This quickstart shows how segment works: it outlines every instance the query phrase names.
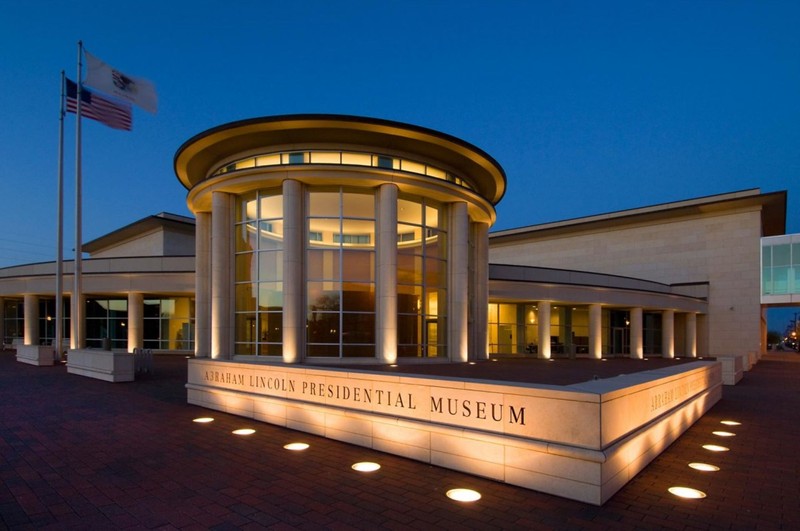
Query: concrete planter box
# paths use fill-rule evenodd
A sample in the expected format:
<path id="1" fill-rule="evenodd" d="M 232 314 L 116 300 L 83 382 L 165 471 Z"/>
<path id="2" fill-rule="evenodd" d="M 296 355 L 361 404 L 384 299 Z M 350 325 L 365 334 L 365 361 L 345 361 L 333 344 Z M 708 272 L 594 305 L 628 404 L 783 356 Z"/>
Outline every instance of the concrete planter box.
<path id="1" fill-rule="evenodd" d="M 79 375 L 111 382 L 130 382 L 135 380 L 135 355 L 124 352 L 114 352 L 106 350 L 85 349 L 69 350 L 67 367 L 68 373 Z"/>
<path id="2" fill-rule="evenodd" d="M 28 345 L 16 345 L 16 360 L 19 362 L 37 366 L 50 366 L 54 365 L 54 351 L 52 346 Z"/>

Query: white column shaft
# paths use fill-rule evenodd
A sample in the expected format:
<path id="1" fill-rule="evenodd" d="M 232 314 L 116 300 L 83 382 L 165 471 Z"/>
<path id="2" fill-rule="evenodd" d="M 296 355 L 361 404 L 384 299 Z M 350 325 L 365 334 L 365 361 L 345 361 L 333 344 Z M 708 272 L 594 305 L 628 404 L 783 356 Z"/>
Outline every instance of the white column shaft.
<path id="1" fill-rule="evenodd" d="M 602 358 L 602 307 L 598 304 L 593 304 L 589 306 L 589 354 L 591 358 L 598 359 Z"/>
<path id="2" fill-rule="evenodd" d="M 377 240 L 376 259 L 377 265 L 376 278 L 377 282 L 376 291 L 377 298 L 376 317 L 376 355 L 379 361 L 386 363 L 395 363 L 397 359 L 397 343 L 398 339 L 397 320 L 397 213 L 398 187 L 393 184 L 384 184 L 378 189 L 377 210 Z"/>
<path id="3" fill-rule="evenodd" d="M 143 348 L 143 312 L 144 306 L 142 293 L 130 292 L 128 295 L 128 317 L 127 321 L 128 335 L 128 352 L 132 352 L 138 348 Z"/>
<path id="4" fill-rule="evenodd" d="M 662 357 L 667 358 L 675 358 L 675 347 L 674 312 L 673 310 L 664 310 L 662 313 Z"/>
<path id="5" fill-rule="evenodd" d="M 632 308 L 630 311 L 630 357 L 634 359 L 641 359 L 644 357 L 643 352 L 643 308 Z"/>
<path id="6" fill-rule="evenodd" d="M 489 355 L 488 336 L 488 309 L 489 293 L 488 284 L 489 280 L 488 269 L 488 239 L 489 223 L 475 222 L 471 224 L 471 260 L 470 291 L 472 295 L 470 303 L 470 316 L 468 324 L 471 330 L 469 350 L 470 359 L 488 359 Z"/>
<path id="7" fill-rule="evenodd" d="M 450 204 L 448 277 L 449 277 L 448 299 L 450 302 L 448 312 L 448 346 L 450 359 L 454 362 L 468 362 L 468 271 L 469 249 L 469 222 L 467 204 L 462 202 Z"/>
<path id="8" fill-rule="evenodd" d="M 685 320 L 686 334 L 685 332 L 686 351 L 685 355 L 688 357 L 697 357 L 697 315 L 694 313 L 688 313 Z"/>
<path id="9" fill-rule="evenodd" d="M 233 225 L 232 220 L 232 195 L 221 192 L 214 192 L 212 196 L 211 249 L 211 279 L 212 283 L 211 304 L 211 357 L 217 359 L 227 359 L 231 358 L 232 340 L 232 320 L 233 310 L 231 293 L 232 289 L 231 264 L 233 259 L 232 242 Z"/>
<path id="10" fill-rule="evenodd" d="M 305 341 L 305 320 L 304 311 L 305 305 L 303 290 L 304 269 L 303 265 L 304 243 L 303 188 L 299 181 L 285 180 L 283 184 L 283 246 L 283 276 L 283 362 L 288 363 L 300 363 L 304 357 Z"/>
<path id="11" fill-rule="evenodd" d="M 27 294 L 24 297 L 24 345 L 38 345 L 40 340 L 39 333 L 39 298 L 37 295 Z"/>
<path id="12" fill-rule="evenodd" d="M 538 304 L 538 330 L 539 334 L 538 357 L 542 359 L 551 359 L 551 354 L 550 330 L 551 328 L 551 303 L 548 301 L 540 301 Z"/>
<path id="13" fill-rule="evenodd" d="M 195 279 L 195 356 L 199 358 L 206 358 L 210 356 L 210 333 L 211 281 L 211 224 L 212 214 L 208 212 L 197 212 L 196 217 L 195 256 L 195 266 L 196 270 Z"/>

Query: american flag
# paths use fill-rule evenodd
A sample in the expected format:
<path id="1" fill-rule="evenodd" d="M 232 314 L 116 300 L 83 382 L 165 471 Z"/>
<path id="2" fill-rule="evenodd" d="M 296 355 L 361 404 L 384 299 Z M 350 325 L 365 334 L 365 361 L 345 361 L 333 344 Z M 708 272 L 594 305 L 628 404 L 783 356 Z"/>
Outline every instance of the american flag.
<path id="1" fill-rule="evenodd" d="M 132 106 L 125 102 L 116 102 L 105 98 L 89 90 L 85 87 L 81 87 L 81 116 L 96 120 L 112 128 L 129 131 L 132 129 Z M 66 78 L 67 112 L 77 113 L 77 84 Z"/>

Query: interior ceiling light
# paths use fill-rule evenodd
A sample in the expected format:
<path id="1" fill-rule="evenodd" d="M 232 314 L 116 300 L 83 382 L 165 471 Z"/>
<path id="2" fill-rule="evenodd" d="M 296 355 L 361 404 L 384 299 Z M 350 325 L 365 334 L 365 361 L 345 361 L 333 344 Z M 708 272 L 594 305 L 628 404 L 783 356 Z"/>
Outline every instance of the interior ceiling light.
<path id="1" fill-rule="evenodd" d="M 215 420 L 211 417 L 201 417 L 193 419 L 193 422 L 198 423 L 209 423 L 214 421 Z"/>
<path id="2" fill-rule="evenodd" d="M 351 468 L 354 470 L 362 472 L 371 472 L 379 470 L 381 467 L 378 463 L 372 462 L 360 462 L 353 464 Z"/>
<path id="3" fill-rule="evenodd" d="M 305 450 L 309 448 L 309 445 L 306 443 L 295 442 L 297 443 L 291 443 L 284 445 L 284 449 L 285 449 L 293 451 L 301 451 Z"/>
<path id="4" fill-rule="evenodd" d="M 718 471 L 721 469 L 718 467 L 710 464 L 704 463 L 694 462 L 687 465 L 696 470 L 708 472 Z"/>
<path id="5" fill-rule="evenodd" d="M 722 420 L 721 423 L 722 424 L 729 426 L 737 426 L 741 425 L 741 423 L 736 421 L 730 420 Z"/>
<path id="6" fill-rule="evenodd" d="M 243 429 L 238 429 L 233 431 L 232 433 L 238 435 L 251 435 L 256 432 L 255 431 L 254 429 L 248 428 L 241 428 Z"/>
<path id="7" fill-rule="evenodd" d="M 717 436 L 724 437 L 731 437 L 735 436 L 735 433 L 730 432 L 726 431 L 713 431 L 712 433 Z"/>
<path id="8" fill-rule="evenodd" d="M 461 488 L 457 488 L 448 490 L 446 494 L 448 498 L 456 501 L 463 502 L 475 502 L 481 498 L 481 494 L 476 491 L 469 489 Z"/>
<path id="9" fill-rule="evenodd" d="M 687 487 L 675 486 L 669 488 L 668 491 L 674 495 L 682 498 L 697 499 L 701 499 L 706 497 L 705 493 L 696 489 L 691 488 Z"/>
<path id="10" fill-rule="evenodd" d="M 710 451 L 718 452 L 722 452 L 729 451 L 729 448 L 722 446 L 711 444 L 705 444 L 707 445 L 703 445 L 703 448 Z"/>

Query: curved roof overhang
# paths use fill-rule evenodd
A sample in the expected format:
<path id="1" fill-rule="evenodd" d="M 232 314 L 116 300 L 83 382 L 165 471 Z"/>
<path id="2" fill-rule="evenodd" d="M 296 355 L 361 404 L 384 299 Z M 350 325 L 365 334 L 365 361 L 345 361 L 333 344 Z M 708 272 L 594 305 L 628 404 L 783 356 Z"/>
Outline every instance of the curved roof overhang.
<path id="1" fill-rule="evenodd" d="M 210 172 L 222 162 L 237 154 L 273 146 L 297 145 L 299 150 L 305 145 L 323 144 L 368 146 L 373 149 L 414 154 L 452 167 L 475 185 L 479 194 L 494 205 L 500 201 L 506 190 L 506 175 L 499 163 L 479 148 L 455 137 L 422 127 L 386 120 L 343 115 L 313 114 L 299 114 L 256 118 L 225 124 L 205 131 L 189 139 L 177 150 L 174 160 L 174 170 L 182 185 L 190 190 L 209 176 Z"/>

